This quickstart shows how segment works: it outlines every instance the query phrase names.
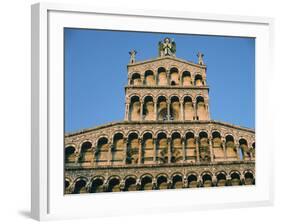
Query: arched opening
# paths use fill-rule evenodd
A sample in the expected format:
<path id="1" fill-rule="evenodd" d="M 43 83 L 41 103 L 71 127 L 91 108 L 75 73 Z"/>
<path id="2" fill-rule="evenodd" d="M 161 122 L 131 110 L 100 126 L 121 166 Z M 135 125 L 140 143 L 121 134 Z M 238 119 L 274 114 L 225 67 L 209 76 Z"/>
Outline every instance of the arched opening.
<path id="1" fill-rule="evenodd" d="M 120 179 L 116 177 L 112 178 L 111 178 L 108 184 L 108 192 L 120 192 Z"/>
<path id="2" fill-rule="evenodd" d="M 163 85 L 161 86 L 166 85 L 168 84 L 167 79 L 167 74 L 165 68 L 162 67 L 158 69 L 158 85 Z"/>
<path id="3" fill-rule="evenodd" d="M 195 77 L 195 82 L 194 80 L 195 86 L 203 86 L 203 80 L 201 75 L 199 74 L 198 73 Z"/>
<path id="4" fill-rule="evenodd" d="M 84 142 L 81 147 L 81 153 L 80 162 L 87 163 L 91 163 L 93 160 L 93 158 L 92 143 L 88 141 L 86 142 Z"/>
<path id="5" fill-rule="evenodd" d="M 177 163 L 182 162 L 183 157 L 182 154 L 182 144 L 181 137 L 180 133 L 176 132 L 173 132 L 171 140 L 172 140 L 171 145 L 171 162 L 173 163 Z"/>
<path id="6" fill-rule="evenodd" d="M 99 178 L 95 179 L 94 179 L 91 186 L 90 192 L 92 193 L 96 193 L 103 192 L 103 180 Z"/>
<path id="7" fill-rule="evenodd" d="M 75 148 L 73 146 L 69 146 L 65 148 L 65 163 L 74 163 L 76 158 L 75 153 Z"/>
<path id="8" fill-rule="evenodd" d="M 188 96 L 187 96 L 185 97 L 184 98 L 184 120 L 193 120 L 194 114 L 194 110 L 193 105 L 192 98 Z"/>
<path id="9" fill-rule="evenodd" d="M 70 180 L 69 179 L 65 179 L 64 184 L 64 193 L 66 194 L 70 194 L 71 193 L 69 187 L 70 189 Z"/>
<path id="10" fill-rule="evenodd" d="M 186 153 L 186 158 L 188 161 L 195 162 L 196 160 L 196 150 L 195 137 L 193 133 L 192 132 L 188 132 L 187 134 L 186 132 L 186 151 L 185 149 Z"/>
<path id="11" fill-rule="evenodd" d="M 109 142 L 107 138 L 106 137 L 102 137 L 98 140 L 97 147 L 97 152 L 95 158 L 97 164 L 100 165 L 107 165 L 108 156 L 109 146 Z"/>
<path id="12" fill-rule="evenodd" d="M 189 175 L 187 179 L 188 181 L 188 187 L 190 188 L 194 188 L 198 187 L 197 176 L 193 174 Z"/>
<path id="13" fill-rule="evenodd" d="M 141 190 L 153 190 L 152 177 L 150 176 L 146 176 L 142 178 L 141 181 Z"/>
<path id="14" fill-rule="evenodd" d="M 237 153 L 235 145 L 233 136 L 229 135 L 227 135 L 225 139 L 226 139 L 225 145 L 226 149 L 226 154 L 227 160 L 237 160 Z"/>
<path id="15" fill-rule="evenodd" d="M 212 176 L 209 174 L 205 174 L 202 176 L 203 186 L 204 187 L 212 187 Z"/>
<path id="16" fill-rule="evenodd" d="M 241 185 L 240 177 L 239 173 L 235 172 L 230 175 L 231 177 L 231 184 L 232 186 L 236 186 Z"/>
<path id="17" fill-rule="evenodd" d="M 239 149 L 238 149 L 239 151 L 238 152 L 240 160 L 249 160 L 250 156 L 250 151 L 248 147 L 248 144 L 246 140 L 242 138 L 242 139 L 239 140 Z"/>
<path id="18" fill-rule="evenodd" d="M 154 71 L 148 70 L 146 71 L 144 77 L 145 75 L 145 84 L 149 86 L 155 85 L 156 84 L 153 72 Z"/>
<path id="19" fill-rule="evenodd" d="M 210 160 L 210 152 L 209 147 L 208 134 L 205 132 L 200 132 L 199 135 L 199 151 L 200 161 L 209 162 Z"/>
<path id="20" fill-rule="evenodd" d="M 158 120 L 166 120 L 168 119 L 167 114 L 167 101 L 166 97 L 162 96 L 161 95 L 158 99 L 157 104 L 157 114 Z"/>
<path id="21" fill-rule="evenodd" d="M 245 180 L 245 185 L 254 185 L 255 184 L 254 181 L 254 177 L 252 173 L 251 172 L 247 172 L 244 174 Z"/>
<path id="22" fill-rule="evenodd" d="M 217 186 L 226 186 L 226 175 L 223 173 L 219 173 L 217 176 Z"/>
<path id="23" fill-rule="evenodd" d="M 143 146 L 144 150 L 143 148 L 144 153 L 143 158 L 144 164 L 149 164 L 153 163 L 154 153 L 154 147 L 153 138 L 151 133 L 148 132 L 143 135 Z"/>
<path id="24" fill-rule="evenodd" d="M 157 185 L 159 190 L 164 189 L 168 189 L 168 185 L 167 178 L 166 176 L 162 176 L 162 175 L 158 177 L 157 180 Z"/>
<path id="25" fill-rule="evenodd" d="M 65 189 L 67 189 L 70 185 L 70 181 L 66 179 L 64 183 Z"/>
<path id="26" fill-rule="evenodd" d="M 188 71 L 184 71 L 182 74 L 182 85 L 185 86 L 191 86 L 192 85 L 192 81 L 190 72 Z"/>
<path id="27" fill-rule="evenodd" d="M 144 103 L 143 107 L 144 105 L 143 112 L 143 119 L 146 120 L 155 120 L 154 108 L 154 104 L 153 99 L 151 96 L 146 96 L 144 99 Z"/>
<path id="28" fill-rule="evenodd" d="M 201 96 L 200 96 L 196 98 L 196 104 L 197 116 L 197 120 L 207 120 L 208 118 L 207 108 L 203 97 Z"/>
<path id="29" fill-rule="evenodd" d="M 157 135 L 157 161 L 160 163 L 167 163 L 168 161 L 168 142 L 167 137 L 165 133 L 162 132 Z"/>
<path id="30" fill-rule="evenodd" d="M 116 133 L 113 138 L 113 145 L 114 147 L 112 151 L 112 163 L 117 165 L 118 164 L 123 164 L 123 160 L 125 155 L 124 154 L 125 148 L 124 137 L 122 133 Z"/>
<path id="31" fill-rule="evenodd" d="M 132 121 L 140 120 L 140 98 L 137 96 L 132 96 L 130 102 L 130 108 L 129 119 Z"/>
<path id="32" fill-rule="evenodd" d="M 128 137 L 128 149 L 126 163 L 129 164 L 134 164 L 138 163 L 138 159 L 139 145 L 140 144 L 138 134 L 136 133 L 131 133 Z"/>
<path id="33" fill-rule="evenodd" d="M 183 183 L 182 176 L 177 174 L 178 175 L 174 175 L 172 179 L 172 188 L 175 189 L 179 189 L 183 188 Z"/>
<path id="34" fill-rule="evenodd" d="M 180 105 L 179 98 L 177 96 L 173 96 L 171 99 L 170 109 L 171 113 L 171 118 L 169 119 L 174 120 L 179 120 L 180 118 Z"/>
<path id="35" fill-rule="evenodd" d="M 134 177 L 130 177 L 126 179 L 125 184 L 125 191 L 135 191 L 137 190 L 136 179 Z"/>
<path id="36" fill-rule="evenodd" d="M 87 193 L 86 186 L 86 181 L 82 179 L 79 179 L 81 180 L 77 180 L 75 183 L 75 185 L 74 189 L 73 194 L 78 194 Z"/>
<path id="37" fill-rule="evenodd" d="M 141 85 L 142 84 L 141 81 L 141 75 L 139 73 L 136 73 L 132 74 L 132 75 L 130 84 L 133 85 Z"/>
<path id="38" fill-rule="evenodd" d="M 224 152 L 222 144 L 221 134 L 218 132 L 216 131 L 212 133 L 212 140 L 214 156 L 215 161 L 224 161 Z"/>
<path id="39" fill-rule="evenodd" d="M 170 79 L 171 85 L 178 86 L 179 84 L 179 73 L 177 68 L 174 67 L 170 69 Z"/>

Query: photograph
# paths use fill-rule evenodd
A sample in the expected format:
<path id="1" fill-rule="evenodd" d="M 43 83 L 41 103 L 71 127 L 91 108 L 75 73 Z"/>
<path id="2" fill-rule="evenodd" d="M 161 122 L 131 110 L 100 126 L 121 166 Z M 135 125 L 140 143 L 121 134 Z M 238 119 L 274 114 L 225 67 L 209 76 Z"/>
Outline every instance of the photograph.
<path id="1" fill-rule="evenodd" d="M 74 194 L 178 189 L 207 191 L 211 187 L 244 187 L 248 185 L 255 187 L 255 46 L 256 39 L 252 37 L 201 35 L 182 33 L 167 33 L 96 29 L 70 28 L 64 27 L 64 148 L 60 149 L 64 152 L 64 195 Z"/>

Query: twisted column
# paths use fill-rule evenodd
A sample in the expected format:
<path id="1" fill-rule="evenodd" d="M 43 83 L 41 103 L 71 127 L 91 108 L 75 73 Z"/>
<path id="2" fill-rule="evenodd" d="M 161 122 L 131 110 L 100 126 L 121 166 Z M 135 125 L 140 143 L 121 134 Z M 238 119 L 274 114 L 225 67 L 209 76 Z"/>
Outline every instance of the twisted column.
<path id="1" fill-rule="evenodd" d="M 170 114 L 171 110 L 170 112 L 170 103 L 171 103 L 169 99 L 167 101 L 167 120 L 170 120 L 171 115 Z"/>

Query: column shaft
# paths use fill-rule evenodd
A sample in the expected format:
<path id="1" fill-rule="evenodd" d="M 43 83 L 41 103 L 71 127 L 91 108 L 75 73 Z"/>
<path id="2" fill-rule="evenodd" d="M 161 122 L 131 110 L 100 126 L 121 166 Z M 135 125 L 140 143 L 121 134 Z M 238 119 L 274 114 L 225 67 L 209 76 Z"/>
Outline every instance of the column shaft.
<path id="1" fill-rule="evenodd" d="M 171 163 L 171 139 L 169 138 L 167 139 L 168 143 L 168 163 Z"/>
<path id="2" fill-rule="evenodd" d="M 113 144 L 109 144 L 108 155 L 107 159 L 108 165 L 111 165 L 112 155 L 112 150 L 114 147 L 114 145 Z"/>
<path id="3" fill-rule="evenodd" d="M 194 115 L 194 120 L 197 120 L 197 111 L 196 104 L 194 101 L 193 105 Z"/>
<path id="4" fill-rule="evenodd" d="M 180 110 L 181 116 L 181 120 L 184 120 L 184 111 L 183 106 L 184 102 L 182 100 L 180 103 Z"/>
<path id="5" fill-rule="evenodd" d="M 142 141 L 143 140 L 139 139 L 139 146 L 138 159 L 138 164 L 141 164 L 142 162 Z"/>
<path id="6" fill-rule="evenodd" d="M 157 139 L 153 139 L 153 146 L 154 148 L 153 152 L 154 150 L 153 158 L 153 162 L 156 163 L 157 155 Z"/>
<path id="7" fill-rule="evenodd" d="M 157 101 L 155 98 L 154 107 L 154 112 L 155 120 L 159 119 L 157 117 Z"/>
<path id="8" fill-rule="evenodd" d="M 167 104 L 167 120 L 170 120 L 170 101 L 168 101 Z"/>
<path id="9" fill-rule="evenodd" d="M 123 163 L 126 164 L 127 158 L 127 154 L 128 144 L 128 140 L 126 139 L 124 139 L 125 144 L 124 145 L 124 154 Z"/>
<path id="10" fill-rule="evenodd" d="M 225 144 L 226 146 L 226 142 L 224 139 L 222 143 L 224 154 L 224 159 L 226 162 L 227 159 L 226 148 Z"/>
<path id="11" fill-rule="evenodd" d="M 140 101 L 140 121 L 144 120 L 143 119 L 143 103 L 144 102 Z"/>
<path id="12" fill-rule="evenodd" d="M 199 137 L 196 137 L 196 161 L 199 162 L 200 161 L 199 152 Z"/>
<path id="13" fill-rule="evenodd" d="M 214 155 L 213 148 L 212 139 L 209 139 L 209 143 L 210 155 L 211 162 L 215 161 L 214 160 Z"/>
<path id="14" fill-rule="evenodd" d="M 185 145 L 185 140 L 186 139 L 182 138 L 182 160 L 185 161 L 186 160 L 186 156 Z"/>

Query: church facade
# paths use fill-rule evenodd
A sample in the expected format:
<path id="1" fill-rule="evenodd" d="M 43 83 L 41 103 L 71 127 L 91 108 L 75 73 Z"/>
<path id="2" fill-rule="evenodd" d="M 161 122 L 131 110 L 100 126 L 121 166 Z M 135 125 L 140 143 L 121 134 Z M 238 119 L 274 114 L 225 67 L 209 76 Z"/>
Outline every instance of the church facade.
<path id="1" fill-rule="evenodd" d="M 130 54 L 130 61 L 127 66 L 128 76 L 128 83 L 125 89 L 125 116 L 124 121 L 110 123 L 73 133 L 65 134 L 65 194 L 150 190 L 185 188 L 250 185 L 255 184 L 255 134 L 254 130 L 210 119 L 209 100 L 209 87 L 207 83 L 206 70 L 202 53 L 198 53 L 198 62 L 196 63 L 177 58 L 175 42 L 168 37 L 158 43 L 159 54 L 157 58 L 144 61 L 136 61 L 136 51 L 132 50 Z"/>

